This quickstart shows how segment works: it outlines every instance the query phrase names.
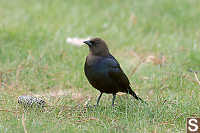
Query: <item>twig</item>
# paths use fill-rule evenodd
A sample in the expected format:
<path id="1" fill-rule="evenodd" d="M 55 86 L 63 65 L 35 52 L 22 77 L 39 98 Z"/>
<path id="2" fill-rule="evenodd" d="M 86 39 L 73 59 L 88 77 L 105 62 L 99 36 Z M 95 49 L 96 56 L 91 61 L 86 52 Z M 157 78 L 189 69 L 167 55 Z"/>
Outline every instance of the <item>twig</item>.
<path id="1" fill-rule="evenodd" d="M 22 124 L 24 129 L 24 133 L 27 133 L 27 130 L 25 124 L 24 113 L 22 115 Z"/>
<path id="2" fill-rule="evenodd" d="M 194 72 L 195 78 L 199 85 L 200 87 L 200 82 L 197 76 L 196 72 Z"/>

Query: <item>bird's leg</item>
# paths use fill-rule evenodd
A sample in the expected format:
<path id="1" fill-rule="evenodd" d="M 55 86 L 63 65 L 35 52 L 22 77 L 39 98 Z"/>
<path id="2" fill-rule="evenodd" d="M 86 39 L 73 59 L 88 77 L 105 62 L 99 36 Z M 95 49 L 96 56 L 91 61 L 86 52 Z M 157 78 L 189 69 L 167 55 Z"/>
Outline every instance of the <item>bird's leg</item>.
<path id="1" fill-rule="evenodd" d="M 112 105 L 112 107 L 114 107 L 114 103 L 116 96 L 116 94 L 113 94 Z"/>
<path id="2" fill-rule="evenodd" d="M 98 98 L 97 101 L 96 105 L 94 106 L 98 106 L 99 104 L 100 99 L 103 93 L 101 91 L 101 93 Z"/>

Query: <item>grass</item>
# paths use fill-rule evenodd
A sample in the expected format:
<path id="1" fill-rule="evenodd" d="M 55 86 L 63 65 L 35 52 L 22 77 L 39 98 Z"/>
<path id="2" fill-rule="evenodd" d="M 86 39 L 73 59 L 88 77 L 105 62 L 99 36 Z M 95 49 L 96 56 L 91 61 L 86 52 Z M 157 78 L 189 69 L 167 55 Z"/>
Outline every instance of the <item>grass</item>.
<path id="1" fill-rule="evenodd" d="M 200 59 L 199 55 L 200 51 L 199 25 L 200 19 L 199 12 L 200 4 L 200 0 L 150 0 L 146 1 L 142 0 L 113 1 L 103 0 L 99 1 L 63 0 L 46 1 L 32 0 L 17 0 L 13 1 L 1 0 L 0 5 L 0 95 L 0 132 L 11 133 L 24 132 L 24 128 L 29 132 L 33 133 L 44 132 L 98 132 L 179 132 L 186 132 L 186 118 L 193 116 L 200 117 L 200 93 L 199 86 L 195 79 L 193 73 L 188 72 L 188 69 L 196 70 L 200 70 Z M 112 54 L 117 58 L 125 72 L 129 78 L 134 90 L 139 96 L 148 101 L 149 105 L 140 104 L 131 97 L 127 95 L 121 95 L 117 96 L 115 109 L 111 107 L 111 100 L 112 96 L 104 94 L 100 102 L 100 106 L 95 109 L 85 108 L 84 105 L 88 100 L 90 105 L 95 104 L 98 93 L 95 89 L 90 86 L 84 75 L 83 69 L 85 58 L 89 52 L 87 46 L 79 47 L 67 44 L 64 40 L 68 37 L 89 37 L 87 36 L 100 37 L 107 41 Z M 42 96 L 50 106 L 43 112 L 33 110 L 25 111 L 17 104 L 17 97 L 25 94 Z M 134 74 L 130 74 L 143 59 L 146 59 L 136 70 Z M 166 59 L 164 65 L 159 61 L 161 56 Z"/>

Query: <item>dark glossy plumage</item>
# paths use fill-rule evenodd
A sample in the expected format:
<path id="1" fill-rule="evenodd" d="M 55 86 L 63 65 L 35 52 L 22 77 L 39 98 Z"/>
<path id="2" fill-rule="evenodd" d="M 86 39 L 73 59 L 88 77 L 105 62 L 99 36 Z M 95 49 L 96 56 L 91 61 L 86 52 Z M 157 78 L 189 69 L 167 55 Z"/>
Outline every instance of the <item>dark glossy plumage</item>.
<path id="1" fill-rule="evenodd" d="M 132 90 L 130 86 L 130 82 L 125 74 L 122 70 L 119 63 L 118 62 L 110 53 L 106 44 L 102 39 L 98 38 L 94 38 L 92 39 L 83 43 L 85 43 L 89 46 L 90 52 L 86 59 L 85 65 L 84 68 L 85 74 L 90 84 L 95 88 L 101 92 L 101 93 L 97 101 L 97 106 L 103 93 L 106 93 L 113 94 L 113 98 L 112 105 L 114 105 L 114 102 L 116 95 L 117 92 L 123 92 L 131 94 L 132 96 L 138 100 L 143 100 L 137 96 Z"/>

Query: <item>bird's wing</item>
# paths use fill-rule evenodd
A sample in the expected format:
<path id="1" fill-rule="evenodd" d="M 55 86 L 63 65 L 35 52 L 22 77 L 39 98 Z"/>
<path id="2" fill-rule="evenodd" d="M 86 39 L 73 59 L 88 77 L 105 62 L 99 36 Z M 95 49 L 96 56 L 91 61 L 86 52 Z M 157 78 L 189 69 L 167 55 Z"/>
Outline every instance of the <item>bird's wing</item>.
<path id="1" fill-rule="evenodd" d="M 127 77 L 123 71 L 122 70 L 119 64 L 115 58 L 113 57 L 109 58 L 106 59 L 106 64 L 107 64 L 109 69 L 108 72 L 109 76 L 115 81 L 116 81 L 120 88 L 129 88 L 129 85 L 130 83 Z"/>

